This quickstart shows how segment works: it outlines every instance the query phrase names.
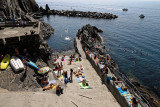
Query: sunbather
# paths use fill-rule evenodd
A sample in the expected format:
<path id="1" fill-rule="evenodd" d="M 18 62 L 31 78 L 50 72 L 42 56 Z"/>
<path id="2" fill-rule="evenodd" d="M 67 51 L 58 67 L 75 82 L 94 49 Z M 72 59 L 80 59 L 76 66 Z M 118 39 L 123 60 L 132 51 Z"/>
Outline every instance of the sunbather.
<path id="1" fill-rule="evenodd" d="M 49 85 L 44 87 L 43 90 L 43 91 L 52 89 L 56 86 L 52 83 Z"/>

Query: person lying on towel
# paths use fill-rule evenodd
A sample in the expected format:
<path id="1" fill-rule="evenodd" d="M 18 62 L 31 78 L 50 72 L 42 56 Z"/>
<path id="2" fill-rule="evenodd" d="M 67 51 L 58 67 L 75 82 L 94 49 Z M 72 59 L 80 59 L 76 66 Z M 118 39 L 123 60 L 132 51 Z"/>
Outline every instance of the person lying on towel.
<path id="1" fill-rule="evenodd" d="M 52 83 L 49 85 L 44 87 L 43 90 L 43 91 L 52 89 L 56 86 Z"/>

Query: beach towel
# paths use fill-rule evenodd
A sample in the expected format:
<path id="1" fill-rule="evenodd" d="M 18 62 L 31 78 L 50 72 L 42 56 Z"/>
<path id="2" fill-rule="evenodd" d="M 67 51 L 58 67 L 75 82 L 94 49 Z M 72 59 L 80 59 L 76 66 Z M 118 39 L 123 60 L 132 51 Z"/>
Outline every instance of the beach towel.
<path id="1" fill-rule="evenodd" d="M 79 61 L 79 60 L 75 62 L 83 62 L 83 60 Z"/>
<path id="2" fill-rule="evenodd" d="M 79 84 L 80 80 L 79 78 L 78 78 L 76 78 L 76 82 L 78 82 Z"/>
<path id="3" fill-rule="evenodd" d="M 80 86 L 84 89 L 91 89 L 91 87 L 89 86 L 83 86 L 82 83 L 79 83 Z"/>
<path id="4" fill-rule="evenodd" d="M 56 84 L 56 80 L 51 80 L 51 82 L 50 80 L 48 85 L 52 84 L 51 83 Z"/>
<path id="5" fill-rule="evenodd" d="M 62 79 L 65 77 L 62 75 L 57 78 Z"/>
<path id="6" fill-rule="evenodd" d="M 118 89 L 118 90 L 121 94 L 122 95 L 126 96 L 130 94 L 128 91 L 123 91 L 120 87 L 116 89 Z"/>
<path id="7" fill-rule="evenodd" d="M 80 77 L 78 78 L 76 78 L 76 82 L 78 82 L 78 83 L 82 81 L 83 81 L 84 78 Z"/>

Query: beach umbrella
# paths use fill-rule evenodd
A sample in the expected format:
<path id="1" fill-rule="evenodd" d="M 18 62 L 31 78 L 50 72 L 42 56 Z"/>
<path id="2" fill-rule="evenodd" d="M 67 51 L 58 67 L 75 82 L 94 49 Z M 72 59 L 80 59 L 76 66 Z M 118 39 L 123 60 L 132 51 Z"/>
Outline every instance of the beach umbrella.
<path id="1" fill-rule="evenodd" d="M 42 67 L 44 68 L 40 68 L 38 72 L 39 74 L 43 74 L 47 73 L 50 69 L 49 67 Z"/>

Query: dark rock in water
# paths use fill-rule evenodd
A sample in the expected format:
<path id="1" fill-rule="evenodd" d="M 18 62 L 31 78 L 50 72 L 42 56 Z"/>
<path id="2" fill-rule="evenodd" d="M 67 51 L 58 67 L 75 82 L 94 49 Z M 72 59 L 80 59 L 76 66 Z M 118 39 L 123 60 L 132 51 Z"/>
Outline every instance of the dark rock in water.
<path id="1" fill-rule="evenodd" d="M 124 11 L 128 11 L 128 9 L 126 8 L 121 9 Z"/>
<path id="2" fill-rule="evenodd" d="M 44 15 L 48 14 L 59 15 L 65 16 L 80 17 L 85 17 L 92 18 L 101 19 L 99 18 L 108 19 L 114 19 L 119 17 L 117 16 L 109 13 L 105 13 L 91 12 L 87 12 L 79 11 L 71 10 L 73 11 L 65 10 L 55 10 L 45 11 L 45 13 L 41 7 L 41 11 L 42 10 L 41 12 L 43 12 Z"/>
<path id="3" fill-rule="evenodd" d="M 143 19 L 145 17 L 142 13 L 139 17 Z"/>
<path id="4" fill-rule="evenodd" d="M 49 4 L 46 4 L 45 9 L 47 12 L 51 10 L 50 9 L 48 5 Z"/>
<path id="5" fill-rule="evenodd" d="M 44 10 L 42 6 L 41 5 L 39 9 L 43 14 L 45 12 L 45 8 Z"/>
<path id="6" fill-rule="evenodd" d="M 48 38 L 54 33 L 54 29 L 48 24 L 44 22 L 41 22 L 40 38 L 43 40 L 49 39 Z"/>

